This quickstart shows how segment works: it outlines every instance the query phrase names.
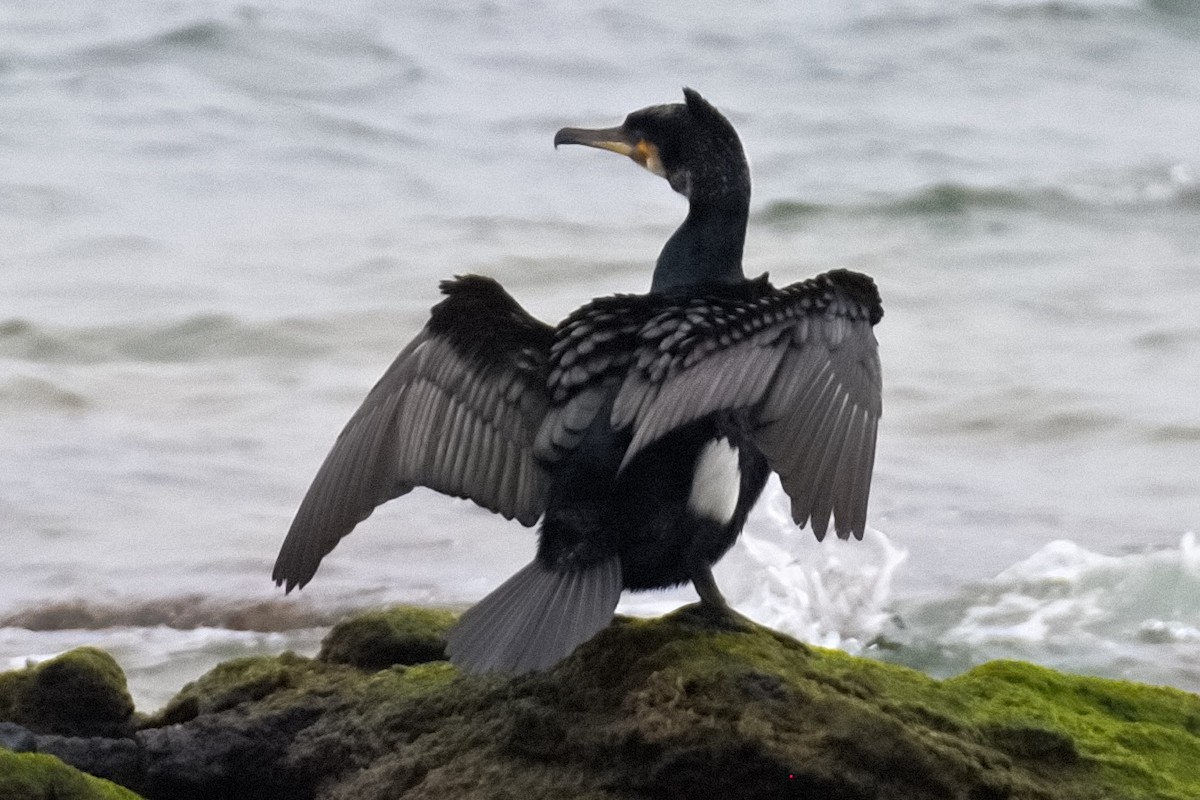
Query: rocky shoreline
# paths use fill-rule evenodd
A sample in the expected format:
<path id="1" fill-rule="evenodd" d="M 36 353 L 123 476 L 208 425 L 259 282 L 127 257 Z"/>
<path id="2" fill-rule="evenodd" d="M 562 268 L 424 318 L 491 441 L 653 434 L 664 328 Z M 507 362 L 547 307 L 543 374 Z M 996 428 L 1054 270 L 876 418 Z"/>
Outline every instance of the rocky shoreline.
<path id="1" fill-rule="evenodd" d="M 1194 800 L 1200 792 L 1200 697 L 1174 689 L 1069 675 L 1019 662 L 995 662 L 942 682 L 908 669 L 808 646 L 765 628 L 714 623 L 691 606 L 657 620 L 620 620 L 551 671 L 521 676 L 464 676 L 442 659 L 442 633 L 455 619 L 449 612 L 407 607 L 358 615 L 334 627 L 314 660 L 288 654 L 228 661 L 189 685 L 155 715 L 136 714 L 118 664 L 102 651 L 83 647 L 28 669 L 0 674 L 0 798 L 115 799 L 274 798 L 326 800 L 414 798 L 821 798 L 828 800 L 1147 798 Z"/>

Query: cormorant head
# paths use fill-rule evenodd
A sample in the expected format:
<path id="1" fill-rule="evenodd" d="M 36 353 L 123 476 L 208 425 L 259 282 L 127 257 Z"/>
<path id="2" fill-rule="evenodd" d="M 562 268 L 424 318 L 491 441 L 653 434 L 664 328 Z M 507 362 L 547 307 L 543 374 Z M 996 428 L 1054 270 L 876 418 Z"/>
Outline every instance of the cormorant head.
<path id="1" fill-rule="evenodd" d="M 564 128 L 557 132 L 553 144 L 578 144 L 610 150 L 626 156 L 653 173 L 667 179 L 673 189 L 687 197 L 693 206 L 748 207 L 750 191 L 749 169 L 737 134 L 727 119 L 695 90 L 684 88 L 685 102 L 647 107 L 629 114 L 622 125 L 605 129 Z"/>

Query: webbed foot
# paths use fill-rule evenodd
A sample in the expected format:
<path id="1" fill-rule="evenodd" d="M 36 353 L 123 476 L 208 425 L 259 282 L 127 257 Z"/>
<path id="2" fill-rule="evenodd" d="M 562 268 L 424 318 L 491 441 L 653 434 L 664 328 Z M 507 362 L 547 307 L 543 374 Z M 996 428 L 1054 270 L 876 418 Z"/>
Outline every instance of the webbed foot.
<path id="1" fill-rule="evenodd" d="M 692 583 L 701 599 L 700 603 L 680 609 L 680 614 L 694 619 L 706 625 L 734 631 L 749 631 L 757 625 L 751 620 L 731 608 L 717 586 L 709 565 L 704 563 L 693 566 L 691 573 Z"/>

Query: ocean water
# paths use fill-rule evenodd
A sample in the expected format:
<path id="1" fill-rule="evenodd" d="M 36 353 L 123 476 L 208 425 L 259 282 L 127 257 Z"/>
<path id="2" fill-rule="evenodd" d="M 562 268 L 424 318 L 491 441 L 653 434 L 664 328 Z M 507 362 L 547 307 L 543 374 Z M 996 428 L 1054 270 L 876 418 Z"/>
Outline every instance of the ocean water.
<path id="1" fill-rule="evenodd" d="M 887 311 L 879 328 L 886 404 L 866 539 L 820 544 L 788 523 L 777 488 L 771 489 L 717 578 L 744 613 L 813 641 L 904 662 L 943 676 L 998 656 L 1200 690 L 1200 373 L 1200 11 L 1184 0 L 868 0 L 831 4 L 445 2 L 141 2 L 54 4 L 14 1 L 0 8 L 0 670 L 91 642 L 110 649 L 127 669 L 139 707 L 149 711 L 215 662 L 235 655 L 314 650 L 326 626 L 348 611 L 397 601 L 465 606 L 531 558 L 535 534 L 467 504 L 420 490 L 381 509 L 330 555 L 310 587 L 285 598 L 268 577 L 291 516 L 334 437 L 375 379 L 421 325 L 442 278 L 471 271 L 495 276 L 536 315 L 555 321 L 594 295 L 647 289 L 652 261 L 686 208 L 665 184 L 613 155 L 551 145 L 559 126 L 615 124 L 629 111 L 697 88 L 734 120 L 752 161 L 755 185 L 745 267 L 783 284 L 838 266 L 874 275 Z M 688 591 L 629 596 L 624 611 L 655 614 L 695 597 Z"/>

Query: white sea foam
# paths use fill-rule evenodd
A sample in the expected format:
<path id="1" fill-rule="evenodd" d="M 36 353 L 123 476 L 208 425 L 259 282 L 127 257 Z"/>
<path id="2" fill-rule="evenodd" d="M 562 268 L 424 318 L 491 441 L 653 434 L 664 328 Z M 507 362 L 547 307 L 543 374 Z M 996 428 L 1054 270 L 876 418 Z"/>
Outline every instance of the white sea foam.
<path id="1" fill-rule="evenodd" d="M 891 657 L 936 673 L 950 673 L 993 658 L 1020 658 L 1063 669 L 1150 682 L 1168 683 L 1194 690 L 1200 688 L 1200 546 L 1194 533 L 1185 534 L 1177 547 L 1117 556 L 1097 554 L 1072 541 L 1055 541 L 983 583 L 958 589 L 952 594 L 899 608 L 901 624 L 886 633 L 902 646 Z"/>
<path id="2" fill-rule="evenodd" d="M 718 580 L 733 606 L 753 619 L 811 643 L 907 664 L 943 677 L 995 658 L 1019 658 L 1065 670 L 1200 690 L 1200 544 L 1194 534 L 1185 534 L 1178 547 L 1120 556 L 1100 555 L 1070 541 L 1053 542 L 984 582 L 918 601 L 893 597 L 893 580 L 908 556 L 883 533 L 869 528 L 862 542 L 816 541 L 786 520 L 786 503 L 774 483 L 741 540 L 716 569 Z M 158 707 L 184 684 L 227 658 L 295 650 L 312 655 L 328 626 L 269 632 L 237 631 L 204 625 L 188 629 L 133 624 L 96 629 L 36 630 L 14 627 L 0 629 L 0 670 L 19 668 L 78 646 L 95 645 L 112 653 L 125 669 L 138 707 L 146 711 Z M 620 612 L 655 616 L 697 599 L 689 587 L 669 592 L 626 594 Z"/>
<path id="3" fill-rule="evenodd" d="M 879 530 L 868 529 L 862 541 L 840 540 L 831 535 L 818 544 L 807 530 L 798 531 L 791 518 L 789 503 L 776 478 L 772 480 L 765 491 L 757 515 L 748 526 L 737 550 L 729 555 L 717 575 L 728 583 L 729 599 L 747 615 L 764 624 L 808 642 L 858 653 L 881 632 L 887 621 L 893 576 L 908 555 Z"/>
<path id="4" fill-rule="evenodd" d="M 802 558 L 776 541 L 749 534 L 744 539 L 745 552 L 761 572 L 756 580 L 748 577 L 736 604 L 757 621 L 811 643 L 859 653 L 882 631 L 890 617 L 887 607 L 893 574 L 907 558 L 906 551 L 895 546 L 880 530 L 868 529 L 861 543 L 829 539 L 809 550 L 808 557 Z"/>
<path id="5" fill-rule="evenodd" d="M 740 612 L 765 625 L 790 634 L 806 642 L 860 653 L 884 628 L 890 617 L 889 606 L 893 576 L 908 555 L 879 530 L 868 529 L 862 541 L 842 541 L 831 535 L 818 544 L 808 530 L 798 530 L 790 516 L 788 501 L 777 479 L 773 478 L 740 540 L 713 571 L 729 602 Z M 627 595 L 620 612 L 642 615 L 660 614 L 696 598 L 689 588 L 666 593 Z"/>
<path id="6" fill-rule="evenodd" d="M 1183 535 L 1178 547 L 1114 556 L 1096 553 L 1073 541 L 1053 541 L 987 580 L 916 599 L 894 597 L 892 584 L 908 555 L 879 530 L 869 529 L 861 542 L 830 539 L 818 544 L 791 523 L 785 499 L 774 480 L 741 540 L 714 571 L 731 604 L 755 620 L 807 642 L 907 664 L 944 677 L 993 659 L 1021 659 L 1069 671 L 1200 689 L 1200 546 L 1194 533 Z M 668 593 L 628 596 L 620 611 L 636 614 L 658 614 L 695 599 L 688 589 Z"/>

